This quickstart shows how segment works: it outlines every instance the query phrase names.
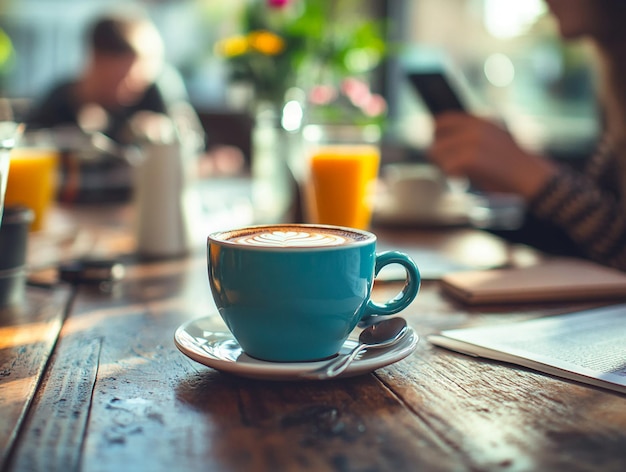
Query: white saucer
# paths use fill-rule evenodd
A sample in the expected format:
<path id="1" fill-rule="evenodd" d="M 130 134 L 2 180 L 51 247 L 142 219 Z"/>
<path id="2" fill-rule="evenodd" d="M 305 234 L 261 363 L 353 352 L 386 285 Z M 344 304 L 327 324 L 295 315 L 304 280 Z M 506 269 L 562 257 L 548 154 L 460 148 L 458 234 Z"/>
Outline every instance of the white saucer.
<path id="1" fill-rule="evenodd" d="M 396 226 L 414 226 L 445 227 L 466 226 L 470 224 L 469 213 L 476 201 L 471 194 L 448 193 L 440 197 L 437 202 L 425 207 L 414 205 L 399 205 L 391 195 L 381 195 L 377 198 L 373 216 L 373 223 L 380 225 Z"/>
<path id="2" fill-rule="evenodd" d="M 230 332 L 226 331 L 215 331 L 215 317 L 208 316 L 187 322 L 179 327 L 176 331 L 174 337 L 175 344 L 181 352 L 193 360 L 218 370 L 244 377 L 268 380 L 305 380 L 299 376 L 304 371 L 316 369 L 328 361 L 302 362 L 269 362 L 256 359 L 245 354 Z M 379 368 L 396 362 L 406 357 L 415 351 L 419 338 L 413 329 L 409 327 L 407 335 L 396 345 L 385 349 L 374 349 L 367 351 L 359 358 L 352 362 L 350 366 L 337 377 L 347 377 L 359 375 L 374 371 Z M 340 353 L 346 353 L 357 344 L 357 337 L 353 335 L 344 344 Z"/>

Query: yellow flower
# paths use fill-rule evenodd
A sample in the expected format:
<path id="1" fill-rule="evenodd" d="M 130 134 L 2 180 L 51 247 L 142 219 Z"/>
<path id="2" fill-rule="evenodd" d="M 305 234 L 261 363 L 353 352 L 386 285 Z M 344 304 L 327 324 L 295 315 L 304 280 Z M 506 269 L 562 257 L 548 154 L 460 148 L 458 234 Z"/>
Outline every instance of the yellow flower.
<path id="1" fill-rule="evenodd" d="M 285 48 L 285 42 L 281 37 L 267 30 L 257 30 L 248 34 L 248 43 L 251 48 L 265 55 L 275 56 L 281 53 Z"/>
<path id="2" fill-rule="evenodd" d="M 215 45 L 215 50 L 216 54 L 226 57 L 233 57 L 242 55 L 249 51 L 249 45 L 248 38 L 244 36 L 239 35 L 231 37 L 218 41 Z"/>
<path id="3" fill-rule="evenodd" d="M 10 38 L 4 31 L 5 30 L 0 29 L 0 68 L 5 65 L 8 61 L 13 53 L 13 47 L 12 42 Z"/>

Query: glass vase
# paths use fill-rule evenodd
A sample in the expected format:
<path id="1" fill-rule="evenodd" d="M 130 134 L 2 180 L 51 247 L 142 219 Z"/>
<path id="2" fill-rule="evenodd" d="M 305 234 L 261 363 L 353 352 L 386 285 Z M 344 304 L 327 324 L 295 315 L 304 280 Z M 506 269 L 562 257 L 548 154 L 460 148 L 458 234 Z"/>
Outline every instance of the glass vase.
<path id="1" fill-rule="evenodd" d="M 269 102 L 260 102 L 255 108 L 251 149 L 252 199 L 254 208 L 255 222 L 261 224 L 286 223 L 293 221 L 292 210 L 294 195 L 294 180 L 287 164 L 291 147 L 292 138 L 291 133 L 284 129 L 281 123 L 282 113 L 282 106 Z"/>

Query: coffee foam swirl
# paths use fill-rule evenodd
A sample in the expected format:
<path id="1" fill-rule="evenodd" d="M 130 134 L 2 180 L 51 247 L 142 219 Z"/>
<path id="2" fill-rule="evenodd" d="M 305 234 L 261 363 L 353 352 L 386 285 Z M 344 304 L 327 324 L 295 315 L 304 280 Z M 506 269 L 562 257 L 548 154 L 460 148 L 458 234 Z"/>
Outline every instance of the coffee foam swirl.
<path id="1" fill-rule="evenodd" d="M 215 236 L 217 239 L 240 245 L 273 248 L 308 248 L 342 246 L 356 243 L 370 239 L 373 235 L 341 228 L 319 227 L 310 227 L 294 225 L 275 226 L 248 228 L 226 232 Z"/>
<path id="2" fill-rule="evenodd" d="M 230 239 L 239 244 L 268 247 L 306 247 L 337 246 L 344 245 L 354 241 L 338 234 L 306 232 L 302 231 L 272 231 L 243 236 L 239 238 Z"/>

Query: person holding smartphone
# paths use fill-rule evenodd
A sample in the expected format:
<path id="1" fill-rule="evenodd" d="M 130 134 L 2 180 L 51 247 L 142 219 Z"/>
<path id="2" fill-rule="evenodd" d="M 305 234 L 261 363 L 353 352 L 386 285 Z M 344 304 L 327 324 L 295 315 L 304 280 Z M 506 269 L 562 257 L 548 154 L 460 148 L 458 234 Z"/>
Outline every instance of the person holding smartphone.
<path id="1" fill-rule="evenodd" d="M 494 122 L 462 112 L 446 112 L 435 116 L 434 140 L 428 154 L 430 159 L 448 175 L 467 177 L 475 188 L 485 191 L 515 193 L 523 197 L 527 205 L 526 224 L 517 232 L 510 232 L 510 237 L 549 252 L 586 258 L 626 271 L 626 86 L 626 30 L 623 26 L 626 19 L 626 2 L 611 0 L 546 0 L 548 7 L 557 20 L 561 36 L 566 40 L 588 38 L 593 44 L 597 53 L 601 88 L 600 97 L 604 121 L 604 133 L 595 153 L 589 158 L 584 171 L 578 172 L 543 156 L 530 152 L 517 143 L 508 131 Z"/>

